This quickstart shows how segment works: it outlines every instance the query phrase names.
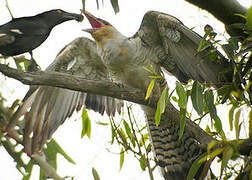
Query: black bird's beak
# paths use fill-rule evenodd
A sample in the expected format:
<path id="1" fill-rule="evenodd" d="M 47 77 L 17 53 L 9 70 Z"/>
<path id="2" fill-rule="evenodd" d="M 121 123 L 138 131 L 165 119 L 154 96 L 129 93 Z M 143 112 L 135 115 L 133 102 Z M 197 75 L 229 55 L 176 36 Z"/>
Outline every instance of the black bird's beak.
<path id="1" fill-rule="evenodd" d="M 65 12 L 62 11 L 62 16 L 66 19 L 73 20 L 77 20 L 75 21 L 81 22 L 82 21 L 84 17 L 80 14 L 71 13 Z"/>

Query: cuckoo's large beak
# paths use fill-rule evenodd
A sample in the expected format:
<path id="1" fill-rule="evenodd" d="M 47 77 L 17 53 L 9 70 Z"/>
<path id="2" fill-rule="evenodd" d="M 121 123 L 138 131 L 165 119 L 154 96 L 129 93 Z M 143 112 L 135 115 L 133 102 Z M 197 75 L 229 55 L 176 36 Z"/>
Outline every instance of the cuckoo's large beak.
<path id="1" fill-rule="evenodd" d="M 90 25 L 91 23 L 92 28 L 87 29 L 83 29 L 83 31 L 90 33 L 91 33 L 91 34 L 105 25 L 102 21 L 99 21 L 101 20 L 90 13 L 86 11 L 82 11 L 85 16 L 86 16 L 89 21 Z"/>

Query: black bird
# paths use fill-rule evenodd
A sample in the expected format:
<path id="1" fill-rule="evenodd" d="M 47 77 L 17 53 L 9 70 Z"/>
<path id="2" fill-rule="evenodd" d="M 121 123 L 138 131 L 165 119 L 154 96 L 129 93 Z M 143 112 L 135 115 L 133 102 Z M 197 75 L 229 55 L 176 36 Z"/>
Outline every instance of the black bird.
<path id="1" fill-rule="evenodd" d="M 33 16 L 17 18 L 12 19 L 11 21 L 5 24 L 0 26 L 0 53 L 5 57 L 18 55 L 26 52 L 30 52 L 34 49 L 41 45 L 48 37 L 51 31 L 55 26 L 69 20 L 83 21 L 83 15 L 73 13 L 69 13 L 59 9 L 55 9 L 53 10 L 47 11 L 37 15 Z"/>

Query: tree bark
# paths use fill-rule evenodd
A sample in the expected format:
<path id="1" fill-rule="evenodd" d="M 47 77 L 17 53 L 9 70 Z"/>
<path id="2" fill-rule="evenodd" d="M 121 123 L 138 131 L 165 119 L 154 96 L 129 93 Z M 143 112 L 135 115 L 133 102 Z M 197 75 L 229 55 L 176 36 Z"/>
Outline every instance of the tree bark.
<path id="1" fill-rule="evenodd" d="M 7 76 L 18 80 L 24 84 L 31 85 L 42 85 L 58 87 L 79 91 L 96 94 L 98 94 L 129 101 L 139 104 L 146 105 L 155 108 L 158 101 L 160 97 L 153 96 L 147 101 L 144 100 L 145 94 L 146 93 L 134 88 L 116 84 L 111 82 L 87 80 L 82 77 L 78 76 L 74 76 L 63 73 L 53 72 L 33 72 L 31 73 L 25 72 L 11 68 L 6 65 L 0 64 L 0 72 Z M 187 118 L 185 131 L 198 141 L 205 149 L 210 142 L 215 140 L 203 130 L 196 124 Z M 164 115 L 169 117 L 170 120 L 175 122 L 179 124 L 180 119 L 180 115 L 178 110 L 170 103 L 167 106 L 166 111 Z"/>

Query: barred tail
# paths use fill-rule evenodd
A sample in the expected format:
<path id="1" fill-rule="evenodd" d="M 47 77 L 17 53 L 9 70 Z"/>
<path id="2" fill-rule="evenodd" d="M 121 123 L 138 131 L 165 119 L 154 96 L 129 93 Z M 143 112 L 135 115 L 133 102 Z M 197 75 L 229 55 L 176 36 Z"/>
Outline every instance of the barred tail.
<path id="1" fill-rule="evenodd" d="M 187 134 L 188 133 L 184 132 L 183 136 L 179 142 L 179 126 L 174 122 L 169 121 L 169 117 L 164 114 L 158 127 L 155 123 L 154 116 L 155 110 L 145 106 L 143 108 L 147 117 L 147 122 L 150 139 L 152 146 L 152 148 L 157 165 L 160 166 L 163 175 L 166 180 L 182 180 L 186 179 L 189 170 L 194 160 L 202 153 L 198 142 Z"/>

